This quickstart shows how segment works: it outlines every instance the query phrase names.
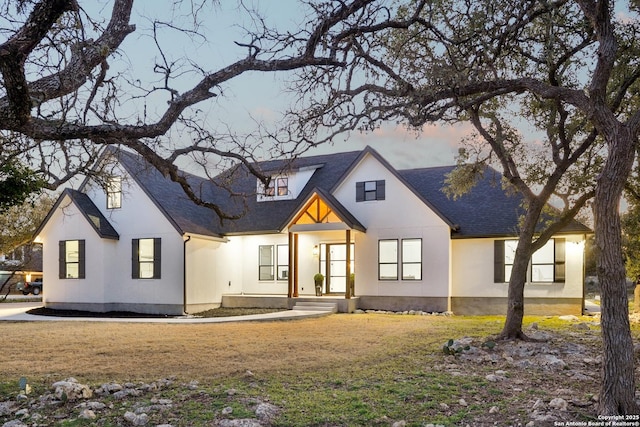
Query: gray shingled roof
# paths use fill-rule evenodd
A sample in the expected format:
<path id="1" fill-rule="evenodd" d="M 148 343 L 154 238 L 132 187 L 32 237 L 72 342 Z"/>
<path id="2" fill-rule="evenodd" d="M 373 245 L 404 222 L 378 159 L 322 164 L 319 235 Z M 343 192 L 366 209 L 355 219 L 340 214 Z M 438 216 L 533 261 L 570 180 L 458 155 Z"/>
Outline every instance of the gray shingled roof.
<path id="1" fill-rule="evenodd" d="M 227 234 L 241 234 L 267 232 L 278 232 L 284 228 L 293 213 L 310 194 L 316 188 L 327 192 L 334 187 L 353 163 L 361 155 L 360 151 L 341 153 L 298 158 L 291 162 L 287 161 L 277 160 L 262 162 L 256 165 L 264 173 L 285 171 L 289 169 L 293 170 L 308 167 L 319 166 L 296 199 L 258 202 L 256 195 L 256 177 L 250 174 L 244 166 L 238 167 L 229 173 L 217 178 L 228 180 L 233 183 L 233 187 L 236 192 L 249 195 L 246 199 L 247 213 L 239 220 L 225 222 L 224 229 Z M 237 209 L 241 202 L 238 197 L 228 198 L 223 201 L 223 208 L 229 210 Z"/>
<path id="2" fill-rule="evenodd" d="M 186 177 L 202 192 L 203 197 L 220 205 L 228 213 L 245 213 L 240 219 L 221 223 L 215 213 L 190 201 L 178 184 L 165 177 L 136 154 L 123 151 L 117 152 L 120 161 L 180 233 L 193 233 L 215 236 L 242 234 L 279 233 L 314 190 L 325 195 L 331 192 L 365 152 L 371 153 L 403 181 L 446 222 L 452 225 L 452 238 L 517 236 L 518 217 L 523 213 L 521 206 L 521 195 L 507 195 L 500 185 L 501 174 L 489 167 L 484 176 L 470 192 L 454 201 L 448 198 L 442 191 L 446 175 L 453 170 L 454 166 L 404 170 L 396 171 L 373 150 L 368 148 L 363 151 L 358 151 L 297 158 L 293 161 L 275 160 L 257 163 L 253 166 L 267 174 L 309 167 L 316 167 L 314 174 L 296 199 L 258 202 L 256 195 L 256 177 L 243 165 L 238 165 L 214 179 L 221 183 L 232 183 L 233 197 L 222 185 L 217 187 L 208 180 L 190 175 Z M 586 233 L 591 230 L 574 220 L 564 231 Z M 358 223 L 356 218 L 352 218 L 354 224 Z"/>
<path id="3" fill-rule="evenodd" d="M 53 214 L 58 208 L 67 195 L 102 239 L 103 238 L 119 240 L 119 235 L 113 227 L 87 195 L 79 191 L 73 189 L 67 188 L 62 193 L 39 227 L 33 235 L 37 236 Z"/>
<path id="4" fill-rule="evenodd" d="M 398 172 L 417 192 L 452 223 L 458 227 L 451 235 L 455 238 L 515 236 L 519 233 L 516 228 L 519 221 L 519 216 L 525 214 L 521 204 L 523 199 L 519 193 L 509 194 L 502 189 L 501 181 L 502 175 L 494 169 L 487 167 L 483 175 L 471 191 L 455 200 L 449 199 L 442 190 L 446 176 L 453 170 L 455 166 L 405 170 Z M 566 233 L 571 232 L 590 233 L 590 229 L 577 221 L 573 221 L 562 230 Z"/>
<path id="5" fill-rule="evenodd" d="M 189 199 L 179 184 L 164 176 L 156 169 L 148 163 L 139 155 L 121 150 L 116 153 L 120 162 L 132 176 L 160 210 L 174 226 L 180 234 L 191 233 L 212 236 L 222 236 L 222 229 L 218 216 L 210 209 L 197 205 Z M 195 189 L 202 189 L 204 199 L 210 198 L 212 193 L 211 184 L 205 179 L 192 175 L 186 175 Z"/>

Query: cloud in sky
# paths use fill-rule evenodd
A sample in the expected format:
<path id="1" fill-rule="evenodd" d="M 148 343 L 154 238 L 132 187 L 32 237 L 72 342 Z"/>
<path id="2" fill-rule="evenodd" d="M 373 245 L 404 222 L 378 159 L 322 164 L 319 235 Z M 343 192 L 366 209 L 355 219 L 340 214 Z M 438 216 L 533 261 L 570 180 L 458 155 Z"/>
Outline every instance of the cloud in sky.
<path id="1" fill-rule="evenodd" d="M 377 151 L 396 168 L 401 169 L 449 165 L 455 164 L 455 158 L 457 154 L 461 139 L 472 132 L 472 126 L 468 124 L 451 125 L 441 124 L 426 124 L 419 133 L 400 125 L 388 124 L 372 132 L 364 133 L 351 133 L 347 138 L 336 138 L 336 142 L 322 146 L 310 152 L 310 154 L 318 154 L 359 150 L 369 145 Z"/>

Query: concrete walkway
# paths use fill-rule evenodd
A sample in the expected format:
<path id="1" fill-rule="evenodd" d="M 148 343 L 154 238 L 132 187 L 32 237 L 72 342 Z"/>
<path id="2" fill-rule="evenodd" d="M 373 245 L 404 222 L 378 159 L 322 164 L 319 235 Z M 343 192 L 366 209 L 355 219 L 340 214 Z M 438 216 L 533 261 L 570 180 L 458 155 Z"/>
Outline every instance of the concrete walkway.
<path id="1" fill-rule="evenodd" d="M 162 323 L 177 324 L 200 323 L 220 323 L 250 321 L 264 321 L 285 320 L 301 318 L 317 317 L 331 314 L 330 312 L 322 311 L 300 310 L 290 310 L 261 314 L 228 317 L 206 318 L 200 318 L 189 316 L 179 316 L 163 318 L 110 318 L 88 317 L 60 317 L 33 315 L 26 313 L 29 310 L 43 306 L 41 302 L 16 302 L 14 303 L 4 303 L 0 304 L 0 321 L 11 321 L 15 322 L 34 321 L 67 321 L 100 322 L 141 323 Z"/>
<path id="2" fill-rule="evenodd" d="M 600 305 L 595 302 L 595 301 L 586 299 L 588 300 L 585 300 L 585 310 L 584 315 L 590 315 L 592 316 L 600 313 L 601 312 Z"/>

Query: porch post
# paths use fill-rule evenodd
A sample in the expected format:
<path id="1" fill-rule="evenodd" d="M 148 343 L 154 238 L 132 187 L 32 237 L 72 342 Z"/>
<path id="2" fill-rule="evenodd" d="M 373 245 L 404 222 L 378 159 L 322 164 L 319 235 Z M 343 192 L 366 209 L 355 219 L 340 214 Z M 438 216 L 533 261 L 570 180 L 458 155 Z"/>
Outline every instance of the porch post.
<path id="1" fill-rule="evenodd" d="M 294 280 L 293 293 L 293 297 L 298 297 L 299 295 L 298 290 L 299 286 L 298 263 L 299 258 L 298 253 L 299 253 L 298 244 L 298 235 L 297 233 L 293 235 L 294 241 L 294 251 L 293 255 L 294 259 Z"/>
<path id="2" fill-rule="evenodd" d="M 293 293 L 293 271 L 294 273 L 293 253 L 294 249 L 293 244 L 293 233 L 289 231 L 288 236 L 288 265 L 289 269 L 288 274 L 288 298 L 291 298 Z"/>
<path id="3" fill-rule="evenodd" d="M 346 286 L 345 299 L 350 299 L 352 295 L 351 284 L 350 280 L 351 272 L 351 253 L 350 249 L 351 231 L 352 230 L 348 229 L 346 231 Z"/>

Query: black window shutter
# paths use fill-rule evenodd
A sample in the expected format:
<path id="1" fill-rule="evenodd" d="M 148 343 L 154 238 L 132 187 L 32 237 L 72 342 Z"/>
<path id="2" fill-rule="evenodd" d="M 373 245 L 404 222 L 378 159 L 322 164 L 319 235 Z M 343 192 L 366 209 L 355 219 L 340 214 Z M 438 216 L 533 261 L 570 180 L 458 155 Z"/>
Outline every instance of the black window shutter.
<path id="1" fill-rule="evenodd" d="M 139 239 L 132 239 L 132 278 L 134 279 L 138 279 L 140 275 L 139 270 Z"/>
<path id="2" fill-rule="evenodd" d="M 153 270 L 154 268 L 153 277 L 155 279 L 161 279 L 161 238 L 154 238 L 154 257 Z"/>
<path id="3" fill-rule="evenodd" d="M 66 242 L 64 241 L 59 241 L 59 279 L 62 279 L 66 278 Z"/>
<path id="4" fill-rule="evenodd" d="M 565 262 L 566 258 L 565 253 L 566 239 L 562 238 L 554 238 L 555 246 L 555 263 L 554 278 L 554 282 L 563 283 L 565 282 Z"/>
<path id="5" fill-rule="evenodd" d="M 378 180 L 376 183 L 376 200 L 385 200 L 385 180 Z"/>
<path id="6" fill-rule="evenodd" d="M 363 182 L 356 182 L 356 202 L 361 202 L 365 200 L 365 183 Z"/>
<path id="7" fill-rule="evenodd" d="M 79 263 L 78 268 L 78 278 L 80 279 L 84 279 L 85 277 L 85 240 L 79 240 L 78 243 L 78 251 L 79 249 L 78 260 Z"/>
<path id="8" fill-rule="evenodd" d="M 504 240 L 494 240 L 494 283 L 505 283 L 505 266 L 504 262 L 505 258 L 504 254 L 505 250 L 505 244 Z"/>

